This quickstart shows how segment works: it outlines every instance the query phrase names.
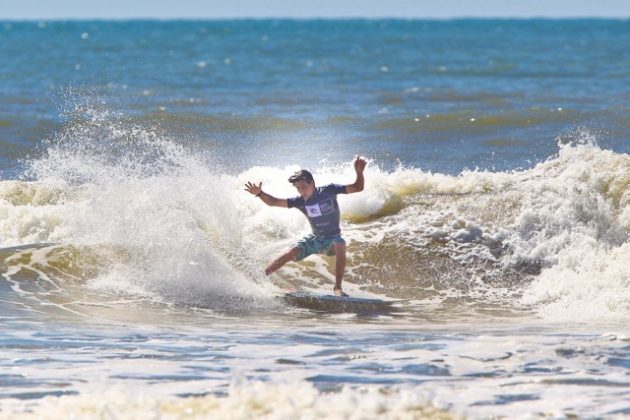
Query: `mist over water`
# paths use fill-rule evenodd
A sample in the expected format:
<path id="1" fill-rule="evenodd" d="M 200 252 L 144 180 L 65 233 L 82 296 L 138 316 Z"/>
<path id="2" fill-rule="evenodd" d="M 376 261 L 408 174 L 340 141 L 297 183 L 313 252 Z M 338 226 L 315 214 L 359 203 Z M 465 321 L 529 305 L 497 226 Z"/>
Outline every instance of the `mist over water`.
<path id="1" fill-rule="evenodd" d="M 385 413 L 401 417 L 522 415 L 542 414 L 627 415 L 627 323 L 630 310 L 630 158 L 627 139 L 628 53 L 618 45 L 630 36 L 624 21 L 418 21 L 28 22 L 0 23 L 0 48 L 7 70 L 0 72 L 0 172 L 0 316 L 6 327 L 0 338 L 6 357 L 0 363 L 0 416 L 15 413 L 103 413 L 98 396 L 106 394 L 111 413 L 196 412 L 200 416 L 294 416 L 357 415 L 357 400 L 365 417 Z M 262 182 L 264 191 L 281 198 L 298 195 L 286 178 L 301 167 L 313 172 L 317 185 L 354 182 L 352 160 L 357 153 L 369 158 L 364 192 L 338 196 L 348 257 L 344 288 L 353 296 L 397 301 L 386 310 L 369 313 L 315 311 L 294 306 L 279 298 L 287 288 L 330 294 L 334 281 L 334 258 L 317 255 L 287 266 L 269 278 L 262 273 L 267 262 L 310 231 L 300 211 L 269 207 L 243 190 L 245 182 Z M 50 52 L 63 46 L 61 59 L 50 60 Z"/>

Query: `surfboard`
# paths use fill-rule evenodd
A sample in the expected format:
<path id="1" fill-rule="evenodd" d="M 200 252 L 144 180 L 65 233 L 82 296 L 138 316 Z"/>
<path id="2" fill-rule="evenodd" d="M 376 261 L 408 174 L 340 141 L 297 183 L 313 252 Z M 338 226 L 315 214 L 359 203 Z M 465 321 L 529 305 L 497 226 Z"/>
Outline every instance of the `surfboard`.
<path id="1" fill-rule="evenodd" d="M 298 307 L 315 310 L 331 312 L 380 312 L 387 311 L 395 301 L 386 301 L 379 299 L 371 299 L 320 294 L 302 291 L 291 291 L 282 295 L 282 299 L 291 305 Z"/>

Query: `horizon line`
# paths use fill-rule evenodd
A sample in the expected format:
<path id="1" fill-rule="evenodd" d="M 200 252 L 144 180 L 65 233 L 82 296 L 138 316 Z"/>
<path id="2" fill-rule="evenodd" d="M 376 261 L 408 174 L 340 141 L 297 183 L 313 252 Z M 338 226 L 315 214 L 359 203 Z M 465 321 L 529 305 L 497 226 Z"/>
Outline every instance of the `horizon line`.
<path id="1" fill-rule="evenodd" d="M 172 17 L 131 16 L 127 17 L 7 17 L 0 17 L 0 22 L 33 22 L 50 21 L 54 22 L 73 21 L 191 21 L 232 21 L 236 20 L 247 21 L 278 20 L 304 21 L 315 20 L 330 20 L 334 21 L 353 20 L 378 21 L 378 20 L 425 21 L 479 20 L 594 20 L 615 20 L 619 21 L 630 20 L 630 16 L 589 16 L 585 15 L 567 16 L 552 16 L 542 15 L 520 16 L 483 16 L 462 15 L 448 17 L 416 16 L 412 17 L 392 16 L 380 16 L 376 17 L 366 16 L 311 16 L 307 17 L 285 16 L 266 16 L 258 17 L 254 16 L 214 17 L 194 17 L 190 16 Z"/>

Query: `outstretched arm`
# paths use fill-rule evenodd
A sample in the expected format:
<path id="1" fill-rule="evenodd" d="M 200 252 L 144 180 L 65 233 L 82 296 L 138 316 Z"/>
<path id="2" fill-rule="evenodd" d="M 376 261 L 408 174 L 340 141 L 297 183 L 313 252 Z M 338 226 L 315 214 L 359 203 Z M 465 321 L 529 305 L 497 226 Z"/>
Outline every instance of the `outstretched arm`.
<path id="1" fill-rule="evenodd" d="M 356 179 L 354 183 L 346 186 L 346 192 L 348 194 L 362 191 L 364 188 L 364 177 L 363 173 L 367 163 L 366 160 L 359 156 L 358 155 L 354 162 L 354 166 L 356 173 Z"/>
<path id="2" fill-rule="evenodd" d="M 257 185 L 253 183 L 249 182 L 245 186 L 245 191 L 246 191 L 255 196 L 260 198 L 263 202 L 270 206 L 284 207 L 288 207 L 287 199 L 280 199 L 272 196 L 262 191 L 261 187 L 262 185 L 262 181 Z"/>

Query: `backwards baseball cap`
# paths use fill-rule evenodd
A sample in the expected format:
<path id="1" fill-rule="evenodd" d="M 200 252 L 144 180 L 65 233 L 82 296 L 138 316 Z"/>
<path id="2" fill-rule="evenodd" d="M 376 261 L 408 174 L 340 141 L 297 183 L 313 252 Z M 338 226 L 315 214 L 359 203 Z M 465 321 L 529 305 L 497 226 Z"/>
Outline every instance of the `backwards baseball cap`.
<path id="1" fill-rule="evenodd" d="M 296 172 L 287 180 L 291 183 L 294 183 L 298 181 L 303 180 L 309 183 L 313 183 L 314 181 L 312 174 L 309 171 L 305 170 L 300 170 Z"/>

